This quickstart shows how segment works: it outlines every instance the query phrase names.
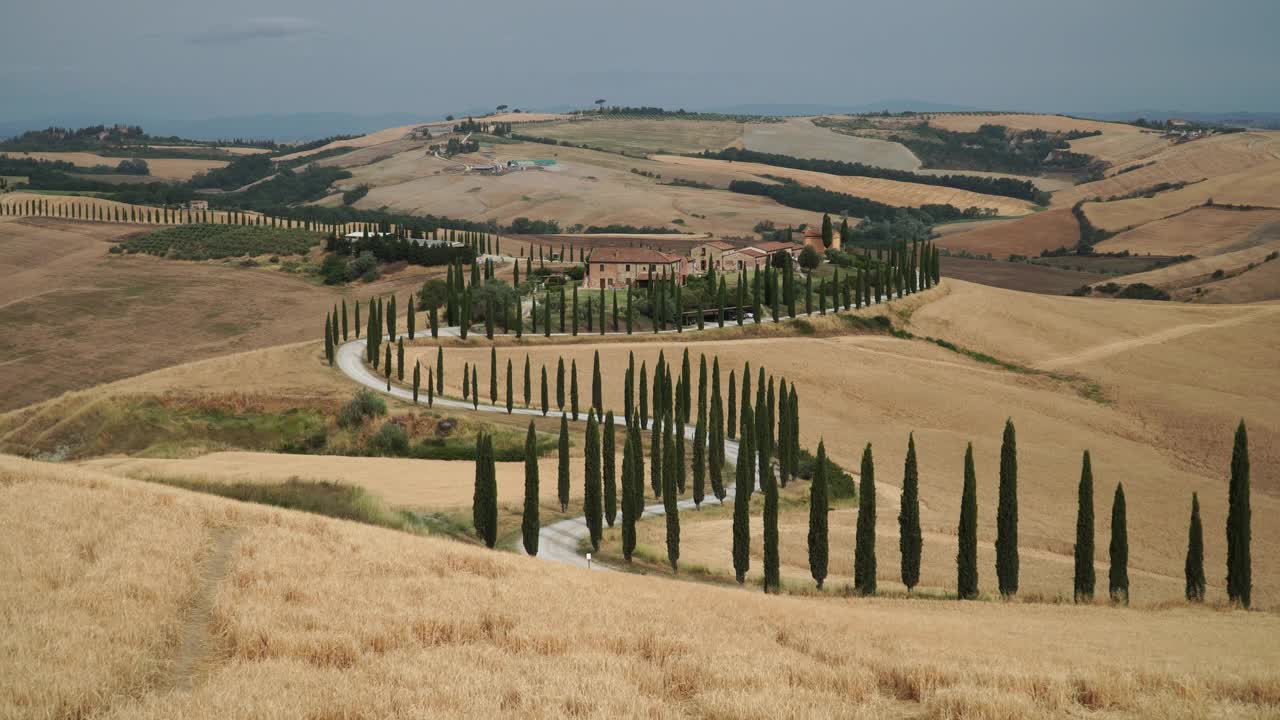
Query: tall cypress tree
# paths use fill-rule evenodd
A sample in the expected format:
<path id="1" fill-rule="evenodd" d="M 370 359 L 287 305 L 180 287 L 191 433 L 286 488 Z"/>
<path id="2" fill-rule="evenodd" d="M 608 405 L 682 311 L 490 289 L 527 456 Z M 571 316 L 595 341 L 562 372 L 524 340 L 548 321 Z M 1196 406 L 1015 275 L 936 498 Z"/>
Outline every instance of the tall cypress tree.
<path id="1" fill-rule="evenodd" d="M 862 459 L 859 486 L 859 509 L 856 526 L 854 576 L 854 586 L 859 593 L 865 595 L 875 594 L 876 588 L 876 562 L 875 547 L 876 505 L 874 475 L 874 464 L 870 442 L 865 447 Z"/>
<path id="2" fill-rule="evenodd" d="M 526 355 L 523 371 L 523 403 L 525 407 L 531 407 L 532 396 L 531 371 L 531 365 L 528 353 Z"/>
<path id="3" fill-rule="evenodd" d="M 648 406 L 648 395 L 647 372 L 646 363 L 642 361 L 640 372 L 638 390 L 639 418 L 639 424 L 641 428 L 648 426 L 649 415 Z"/>
<path id="4" fill-rule="evenodd" d="M 739 425 L 736 405 L 735 386 L 735 378 L 734 371 L 731 369 L 728 381 L 728 394 L 726 434 L 729 439 L 734 439 L 736 436 L 736 427 Z"/>
<path id="5" fill-rule="evenodd" d="M 508 415 L 513 413 L 514 398 L 513 368 L 510 358 L 508 358 L 506 369 L 506 408 Z"/>
<path id="6" fill-rule="evenodd" d="M 697 415 L 692 453 L 692 471 L 693 475 L 692 492 L 692 498 L 695 504 L 695 508 L 700 510 L 701 503 L 705 497 L 707 436 L 706 429 L 706 407 L 700 404 Z"/>
<path id="7" fill-rule="evenodd" d="M 544 417 L 548 414 L 549 409 L 548 386 L 548 380 L 546 367 L 544 364 L 541 368 L 541 375 L 540 396 L 542 413 Z"/>
<path id="8" fill-rule="evenodd" d="M 1006 421 L 1001 450 L 997 519 L 996 556 L 996 568 L 1000 593 L 1005 599 L 1017 594 L 1019 577 L 1017 477 L 1017 459 L 1015 430 L 1011 419 Z"/>
<path id="9" fill-rule="evenodd" d="M 601 455 L 599 429 L 594 410 L 589 410 L 584 447 L 585 458 L 584 499 L 584 514 L 593 551 L 598 551 L 602 530 L 602 479 L 600 459 Z"/>
<path id="10" fill-rule="evenodd" d="M 473 404 L 473 409 L 478 409 L 479 396 L 478 393 L 478 368 L 473 368 L 471 375 L 471 397 Z"/>
<path id="11" fill-rule="evenodd" d="M 437 394 L 443 394 L 444 390 L 444 363 L 442 346 L 438 346 L 435 377 L 436 391 Z"/>
<path id="12" fill-rule="evenodd" d="M 732 551 L 735 576 L 738 583 L 743 584 L 750 565 L 750 501 L 751 493 L 749 489 L 754 482 L 754 471 L 750 435 L 745 433 L 740 444 L 736 466 L 736 484 L 732 530 L 733 538 Z"/>
<path id="13" fill-rule="evenodd" d="M 1076 541 L 1074 551 L 1074 598 L 1077 603 L 1089 603 L 1093 599 L 1095 587 L 1095 572 L 1093 483 L 1090 454 L 1087 449 L 1083 454 L 1081 477 L 1078 488 L 1078 508 L 1076 528 Z"/>
<path id="14" fill-rule="evenodd" d="M 1111 523 L 1110 562 L 1109 589 L 1112 602 L 1129 605 L 1128 548 L 1126 510 L 1125 498 L 1122 482 L 1116 488 L 1113 504 Z"/>
<path id="15" fill-rule="evenodd" d="M 345 343 L 348 339 L 348 309 L 344 298 L 341 307 L 342 316 L 341 317 L 341 323 L 342 339 Z"/>
<path id="16" fill-rule="evenodd" d="M 594 352 L 592 375 L 592 407 L 597 414 L 603 413 L 602 386 L 602 382 L 599 351 Z"/>
<path id="17" fill-rule="evenodd" d="M 611 410 L 606 414 L 603 430 L 602 453 L 604 516 L 605 521 L 610 529 L 614 526 L 617 515 L 617 489 L 615 451 L 615 418 Z"/>
<path id="18" fill-rule="evenodd" d="M 725 458 L 724 441 L 724 422 L 722 406 L 719 400 L 718 394 L 713 394 L 710 416 L 710 430 L 708 434 L 708 472 L 712 493 L 721 504 L 726 496 L 726 492 L 723 481 L 723 467 Z"/>
<path id="19" fill-rule="evenodd" d="M 829 504 L 826 471 L 826 456 L 824 443 L 820 439 L 810 487 L 810 509 L 808 534 L 807 538 L 809 567 L 818 589 L 821 590 L 828 572 L 828 555 L 829 549 L 828 522 Z"/>
<path id="20" fill-rule="evenodd" d="M 569 440 L 567 418 L 562 413 L 561 419 L 558 449 L 558 497 L 562 512 L 566 511 L 570 499 Z"/>
<path id="21" fill-rule="evenodd" d="M 565 370 L 562 356 L 559 356 L 556 373 L 556 404 L 558 410 L 563 411 L 565 403 Z"/>
<path id="22" fill-rule="evenodd" d="M 327 312 L 326 314 L 324 340 L 324 349 L 326 360 L 331 367 L 334 365 L 335 353 L 332 340 L 331 323 L 331 317 Z"/>
<path id="23" fill-rule="evenodd" d="M 909 594 L 919 581 L 922 538 L 919 515 L 918 486 L 918 467 L 913 432 L 909 437 L 908 451 L 904 464 L 904 477 L 901 495 L 899 520 L 900 530 L 901 579 Z"/>
<path id="24" fill-rule="evenodd" d="M 773 467 L 770 463 L 765 465 L 761 479 L 762 490 L 764 494 L 763 523 L 763 549 L 764 591 L 777 593 L 781 590 L 778 518 L 778 487 L 773 471 Z"/>
<path id="25" fill-rule="evenodd" d="M 972 442 L 967 445 L 964 461 L 964 474 L 961 507 L 958 528 L 957 577 L 957 595 L 959 599 L 975 599 L 978 593 L 977 532 L 977 520 L 976 475 L 974 465 Z"/>
<path id="26" fill-rule="evenodd" d="M 483 540 L 486 536 L 486 526 L 489 516 L 487 507 L 489 502 L 487 495 L 488 486 L 486 476 L 487 468 L 485 458 L 485 448 L 486 434 L 482 432 L 477 435 L 475 455 L 476 459 L 473 492 L 473 527 L 477 536 Z"/>
<path id="27" fill-rule="evenodd" d="M 1227 590 L 1229 600 L 1248 609 L 1251 603 L 1251 510 L 1250 467 L 1248 452 L 1248 441 L 1245 423 L 1241 420 L 1236 431 L 1232 455 L 1227 526 Z"/>
<path id="28" fill-rule="evenodd" d="M 662 498 L 663 482 L 663 468 L 665 457 L 663 453 L 663 428 L 664 416 L 659 415 L 654 418 L 651 428 L 650 441 L 650 486 L 655 498 Z"/>
<path id="29" fill-rule="evenodd" d="M 404 380 L 404 353 L 403 336 L 397 340 L 397 378 L 400 382 Z"/>
<path id="30" fill-rule="evenodd" d="M 576 367 L 576 359 L 571 360 L 570 387 L 570 402 L 572 418 L 576 422 L 579 417 L 579 396 L 578 377 Z"/>
<path id="31" fill-rule="evenodd" d="M 489 384 L 491 404 L 496 405 L 498 396 L 497 362 L 496 353 L 496 347 L 491 345 L 490 369 Z"/>
<path id="32" fill-rule="evenodd" d="M 1200 508 L 1197 494 L 1193 492 L 1192 504 L 1188 535 L 1188 545 L 1185 563 L 1185 597 L 1190 602 L 1204 602 L 1206 584 L 1204 567 L 1203 548 L 1203 531 L 1200 515 Z"/>
<path id="33" fill-rule="evenodd" d="M 638 514 L 635 508 L 635 494 L 633 487 L 635 480 L 635 452 L 630 428 L 625 432 L 622 468 L 621 506 L 622 522 L 622 546 L 624 558 L 630 563 L 636 540 L 635 527 L 635 521 Z"/>
<path id="34" fill-rule="evenodd" d="M 677 571 L 680 552 L 680 532 L 676 468 L 682 465 L 677 455 L 677 447 L 672 445 L 669 436 L 664 443 L 665 451 L 663 481 L 663 498 L 666 527 L 666 541 L 668 557 L 673 573 Z M 668 416 L 666 422 L 669 434 L 672 419 Z"/>
<path id="35" fill-rule="evenodd" d="M 414 405 L 418 403 L 421 378 L 420 364 L 416 361 L 415 362 L 412 379 L 412 387 L 413 399 Z"/>

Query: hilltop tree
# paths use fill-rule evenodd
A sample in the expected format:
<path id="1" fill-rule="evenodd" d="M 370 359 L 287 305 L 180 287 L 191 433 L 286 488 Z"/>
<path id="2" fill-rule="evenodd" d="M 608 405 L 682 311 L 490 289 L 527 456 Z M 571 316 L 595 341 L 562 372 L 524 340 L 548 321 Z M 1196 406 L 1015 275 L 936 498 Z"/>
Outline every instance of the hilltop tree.
<path id="1" fill-rule="evenodd" d="M 1113 505 L 1111 524 L 1109 592 L 1113 603 L 1129 604 L 1128 549 L 1126 511 L 1124 491 L 1122 483 L 1117 485 Z"/>
<path id="2" fill-rule="evenodd" d="M 919 515 L 917 460 L 913 434 L 911 433 L 904 468 L 904 477 L 901 496 L 899 520 L 900 530 L 901 578 L 909 593 L 919 581 L 922 538 Z"/>
<path id="3" fill-rule="evenodd" d="M 871 446 L 868 442 L 863 453 L 859 486 L 859 509 L 856 526 L 854 576 L 854 586 L 859 593 L 865 595 L 875 594 L 876 588 L 876 567 L 875 544 L 876 504 L 875 500 L 874 465 Z"/>
<path id="4" fill-rule="evenodd" d="M 1001 450 L 997 519 L 996 558 L 996 568 L 1000 593 L 1005 599 L 1017 594 L 1019 574 L 1017 484 L 1017 462 L 1015 430 L 1011 419 L 1006 421 Z"/>
<path id="5" fill-rule="evenodd" d="M 1190 602 L 1204 602 L 1206 584 L 1204 566 L 1203 532 L 1200 515 L 1200 508 L 1197 494 L 1193 492 L 1191 513 L 1188 536 L 1188 546 L 1185 563 L 1185 597 Z"/>
<path id="6" fill-rule="evenodd" d="M 976 476 L 974 465 L 972 443 L 968 443 L 964 460 L 964 474 L 962 498 L 958 531 L 957 578 L 957 595 L 959 599 L 972 599 L 978 596 L 977 531 L 977 519 Z"/>
<path id="7" fill-rule="evenodd" d="M 528 427 L 525 446 L 525 490 L 521 529 L 524 549 L 530 555 L 536 555 L 538 550 L 540 526 L 539 509 L 539 479 L 538 454 L 536 432 L 532 419 Z"/>
<path id="8" fill-rule="evenodd" d="M 1094 526 L 1093 483 L 1090 454 L 1087 450 L 1083 453 L 1081 477 L 1078 488 L 1078 510 L 1076 528 L 1076 540 L 1074 552 L 1075 571 L 1074 580 L 1074 594 L 1075 602 L 1091 602 L 1094 595 L 1095 581 L 1094 556 Z"/>
<path id="9" fill-rule="evenodd" d="M 828 572 L 828 552 L 829 548 L 828 529 L 829 503 L 826 470 L 826 456 L 824 443 L 820 440 L 817 452 L 810 489 L 810 510 L 808 534 L 807 538 L 809 567 L 818 589 L 821 590 Z"/>
<path id="10" fill-rule="evenodd" d="M 584 447 L 585 463 L 584 494 L 583 498 L 585 519 L 593 551 L 598 551 L 602 530 L 602 479 L 600 461 L 601 454 L 599 429 L 594 410 L 589 410 Z"/>
<path id="11" fill-rule="evenodd" d="M 1251 511 L 1250 466 L 1248 454 L 1248 441 L 1245 423 L 1241 419 L 1236 432 L 1231 464 L 1227 526 L 1227 591 L 1230 602 L 1239 604 L 1247 609 L 1251 603 Z"/>
<path id="12" fill-rule="evenodd" d="M 617 515 L 617 493 L 615 451 L 615 421 L 613 412 L 609 411 L 606 415 L 604 423 L 602 449 L 604 518 L 609 528 L 613 528 Z"/>
<path id="13" fill-rule="evenodd" d="M 567 417 L 562 414 L 561 418 L 558 448 L 558 497 L 562 512 L 566 511 L 570 499 L 569 440 Z"/>

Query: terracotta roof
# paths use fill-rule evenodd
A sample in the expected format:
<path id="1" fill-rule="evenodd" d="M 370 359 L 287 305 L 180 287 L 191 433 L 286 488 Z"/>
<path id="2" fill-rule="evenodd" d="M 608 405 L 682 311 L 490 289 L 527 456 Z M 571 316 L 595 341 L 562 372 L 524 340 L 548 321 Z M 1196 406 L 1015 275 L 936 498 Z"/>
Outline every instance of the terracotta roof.
<path id="1" fill-rule="evenodd" d="M 804 231 L 804 235 L 806 238 L 813 237 L 821 237 L 822 235 L 821 227 L 817 227 L 810 225 Z"/>
<path id="2" fill-rule="evenodd" d="M 747 257 L 758 258 L 765 257 L 769 254 L 765 251 L 761 250 L 756 247 L 746 247 L 740 248 L 732 252 L 740 253 L 749 256 Z M 733 253 L 726 253 L 727 256 Z"/>
<path id="3" fill-rule="evenodd" d="M 751 247 L 753 247 L 767 253 L 772 253 L 782 251 L 797 251 L 801 249 L 800 245 L 793 243 L 777 241 L 771 241 L 756 244 Z"/>
<path id="4" fill-rule="evenodd" d="M 732 250 L 738 247 L 728 242 L 720 240 L 713 240 L 703 244 L 722 250 Z"/>
<path id="5" fill-rule="evenodd" d="M 628 247 L 603 247 L 593 249 L 589 257 L 589 262 L 596 263 L 665 264 L 677 263 L 682 259 L 677 256 L 648 248 Z"/>

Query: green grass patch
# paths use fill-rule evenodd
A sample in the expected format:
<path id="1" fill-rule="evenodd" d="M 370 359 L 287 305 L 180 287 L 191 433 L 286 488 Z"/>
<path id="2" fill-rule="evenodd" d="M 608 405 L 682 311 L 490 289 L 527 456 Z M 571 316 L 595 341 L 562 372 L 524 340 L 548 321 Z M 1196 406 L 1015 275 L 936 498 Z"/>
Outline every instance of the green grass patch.
<path id="1" fill-rule="evenodd" d="M 294 478 L 282 483 L 221 482 L 190 478 L 156 476 L 139 478 L 147 481 L 241 501 L 289 509 L 377 526 L 424 534 L 429 533 L 429 525 L 411 513 L 389 509 L 377 498 L 359 486 L 325 481 L 306 481 Z"/>
<path id="2" fill-rule="evenodd" d="M 252 226 L 205 224 L 193 224 L 169 228 L 124 241 L 119 245 L 127 252 L 137 252 L 183 260 L 204 260 L 246 256 L 271 255 L 303 255 L 320 242 L 322 235 L 311 231 L 264 226 Z"/>

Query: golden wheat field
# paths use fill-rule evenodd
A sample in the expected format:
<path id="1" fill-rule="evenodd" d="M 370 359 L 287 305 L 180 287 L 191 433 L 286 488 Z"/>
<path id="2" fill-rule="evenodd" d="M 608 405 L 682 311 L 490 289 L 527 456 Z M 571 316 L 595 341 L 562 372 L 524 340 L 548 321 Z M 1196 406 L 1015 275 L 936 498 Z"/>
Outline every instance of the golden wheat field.
<path id="1" fill-rule="evenodd" d="M 1002 259 L 1012 254 L 1037 257 L 1042 251 L 1076 247 L 1080 239 L 1079 224 L 1069 209 L 1056 209 L 1037 213 L 1016 220 L 985 223 L 977 220 L 978 227 L 969 231 L 963 228 L 970 223 L 959 223 L 944 228 L 955 228 L 956 232 L 943 235 L 937 240 L 938 246 L 954 252 L 967 252 L 979 255 L 989 254 L 998 259 Z"/>
<path id="2" fill-rule="evenodd" d="M 152 176 L 158 179 L 186 181 L 197 173 L 227 166 L 228 161 L 208 159 L 164 158 L 145 158 Z M 126 157 L 110 157 L 88 152 L 11 152 L 5 154 L 15 157 L 68 162 L 79 167 L 91 168 L 100 165 L 115 167 Z"/>
<path id="3" fill-rule="evenodd" d="M 1133 254 L 1215 256 L 1255 247 L 1280 243 L 1280 210 L 1238 210 L 1220 207 L 1198 207 L 1186 212 L 1148 223 L 1105 240 L 1095 245 L 1097 252 L 1118 252 L 1127 251 Z"/>
<path id="4" fill-rule="evenodd" d="M 1013 604 L 793 598 L 622 574 L 579 571 L 500 552 L 291 512 L 247 505 L 77 469 L 0 457 L 1 578 L 7 626 L 1 658 L 0 713 L 7 716 L 144 718 L 565 716 L 866 717 L 1268 717 L 1279 707 L 1280 621 L 1272 614 L 1179 609 L 1153 611 Z"/>
<path id="5" fill-rule="evenodd" d="M 398 140 L 409 134 L 415 129 L 427 123 L 408 125 L 385 129 L 353 138 L 337 140 L 319 147 L 291 153 L 275 159 L 279 162 L 286 162 L 306 157 L 338 148 L 364 148 Z"/>

